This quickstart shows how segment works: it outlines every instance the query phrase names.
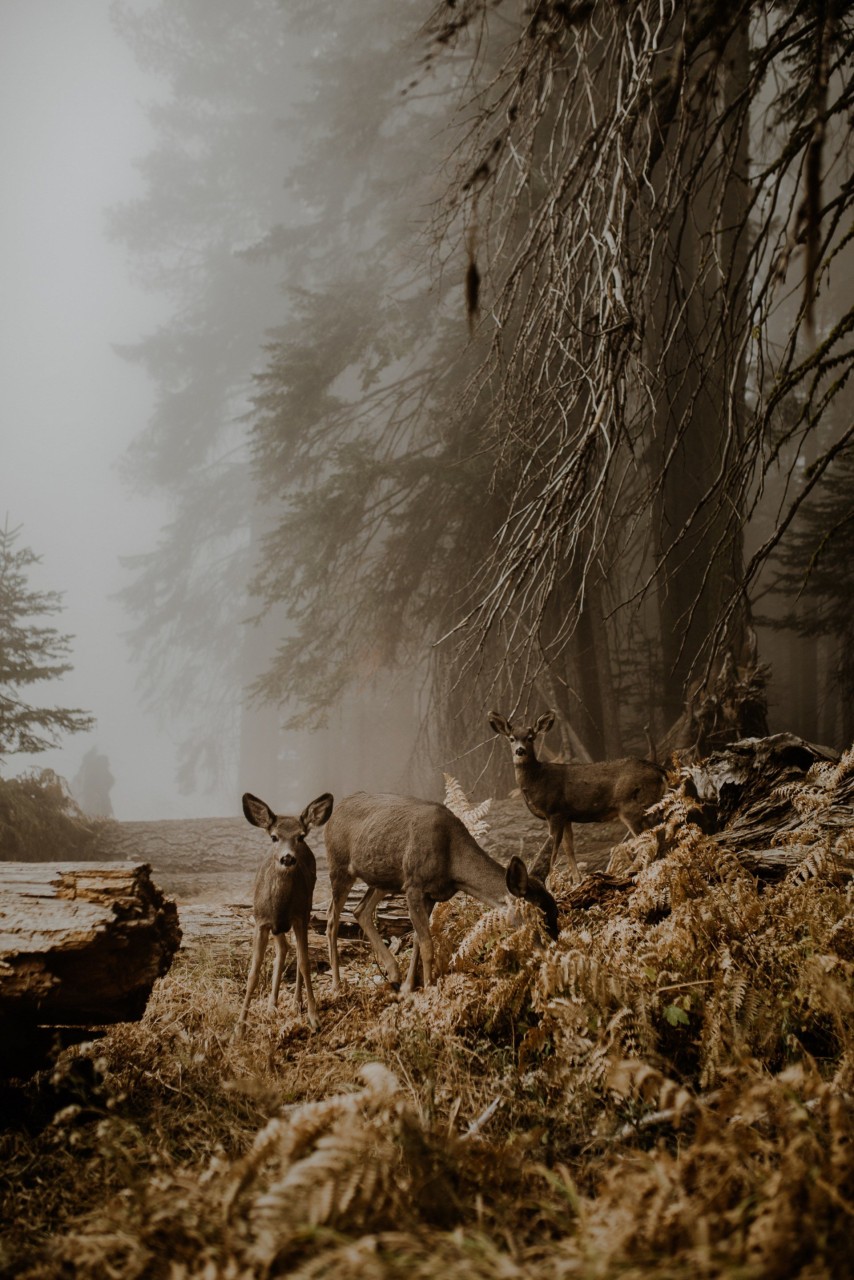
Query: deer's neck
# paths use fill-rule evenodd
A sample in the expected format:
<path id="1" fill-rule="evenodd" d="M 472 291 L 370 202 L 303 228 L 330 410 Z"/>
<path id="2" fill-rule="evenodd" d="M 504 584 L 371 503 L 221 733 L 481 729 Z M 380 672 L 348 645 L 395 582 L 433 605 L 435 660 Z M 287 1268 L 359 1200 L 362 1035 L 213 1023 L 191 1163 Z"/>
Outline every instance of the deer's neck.
<path id="1" fill-rule="evenodd" d="M 454 849 L 452 865 L 453 879 L 457 888 L 487 905 L 498 905 L 503 902 L 506 894 L 506 869 L 482 849 L 473 838 L 466 841 L 460 841 Z"/>

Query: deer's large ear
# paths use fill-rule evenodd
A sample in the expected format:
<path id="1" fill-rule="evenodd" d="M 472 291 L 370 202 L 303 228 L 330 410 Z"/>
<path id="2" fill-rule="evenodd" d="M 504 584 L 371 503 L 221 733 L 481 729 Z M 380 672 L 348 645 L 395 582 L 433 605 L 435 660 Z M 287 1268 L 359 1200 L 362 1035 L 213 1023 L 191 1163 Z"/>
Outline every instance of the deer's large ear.
<path id="1" fill-rule="evenodd" d="M 529 879 L 527 867 L 520 857 L 514 855 L 511 859 L 506 872 L 506 884 L 509 892 L 513 897 L 523 898 L 528 891 Z"/>
<path id="2" fill-rule="evenodd" d="M 535 725 L 535 733 L 545 733 L 551 728 L 556 718 L 556 714 L 552 709 L 539 717 Z"/>
<path id="3" fill-rule="evenodd" d="M 495 733 L 504 735 L 509 737 L 511 732 L 510 726 L 507 720 L 496 711 L 489 712 L 488 721 Z"/>
<path id="4" fill-rule="evenodd" d="M 250 793 L 245 793 L 242 798 L 242 805 L 244 814 L 247 820 L 253 825 L 269 830 L 275 821 L 276 816 L 266 803 Z"/>
<path id="5" fill-rule="evenodd" d="M 304 810 L 300 816 L 300 821 L 305 831 L 311 828 L 324 825 L 332 813 L 334 798 L 330 793 L 325 793 L 312 801 Z"/>

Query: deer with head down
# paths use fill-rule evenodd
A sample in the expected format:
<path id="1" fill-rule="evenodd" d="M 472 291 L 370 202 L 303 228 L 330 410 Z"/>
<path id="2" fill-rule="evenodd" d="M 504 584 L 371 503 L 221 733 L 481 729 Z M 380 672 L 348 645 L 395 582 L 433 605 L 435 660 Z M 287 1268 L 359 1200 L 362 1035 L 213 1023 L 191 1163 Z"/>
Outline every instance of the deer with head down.
<path id="1" fill-rule="evenodd" d="M 337 941 L 339 915 L 355 880 L 360 879 L 369 887 L 353 913 L 371 942 L 378 962 L 394 985 L 401 983 L 398 964 L 377 930 L 373 912 L 389 891 L 404 894 L 415 933 L 410 968 L 401 990 L 405 995 L 413 990 L 420 951 L 425 987 L 433 981 L 434 949 L 430 931 L 430 916 L 434 905 L 464 891 L 487 905 L 499 906 L 507 893 L 533 903 L 544 911 L 546 929 L 553 938 L 558 937 L 557 904 L 542 882 L 529 874 L 522 860 L 513 856 L 507 869 L 481 849 L 460 819 L 441 803 L 397 795 L 359 793 L 346 797 L 336 808 L 326 828 L 326 849 L 332 893 L 327 919 L 327 936 L 334 991 L 340 986 Z"/>
<path id="2" fill-rule="evenodd" d="M 638 757 L 591 763 L 563 763 L 540 761 L 536 753 L 536 739 L 551 728 L 556 718 L 553 710 L 541 715 L 533 725 L 523 722 L 513 724 L 493 710 L 489 716 L 489 723 L 495 732 L 509 738 L 517 784 L 530 811 L 549 825 L 549 837 L 538 853 L 531 871 L 546 880 L 562 845 L 576 882 L 581 879 L 573 848 L 572 822 L 602 822 L 620 818 L 633 836 L 653 824 L 646 811 L 661 798 L 665 789 L 665 772 L 658 764 Z"/>
<path id="3" fill-rule="evenodd" d="M 264 801 L 247 792 L 242 799 L 244 815 L 250 823 L 267 831 L 276 847 L 265 857 L 256 874 L 253 898 L 254 928 L 252 954 L 245 995 L 235 1034 L 239 1038 L 243 1031 L 250 1002 L 256 987 L 269 938 L 272 932 L 275 950 L 269 1008 L 275 1010 L 287 951 L 287 932 L 292 929 L 297 953 L 296 1000 L 298 1008 L 302 1008 L 302 988 L 304 982 L 309 1022 L 315 1030 L 319 1025 L 311 978 L 308 945 L 308 926 L 316 877 L 316 858 L 304 838 L 310 829 L 326 824 L 333 807 L 333 796 L 327 792 L 310 803 L 298 817 L 277 815 Z"/>

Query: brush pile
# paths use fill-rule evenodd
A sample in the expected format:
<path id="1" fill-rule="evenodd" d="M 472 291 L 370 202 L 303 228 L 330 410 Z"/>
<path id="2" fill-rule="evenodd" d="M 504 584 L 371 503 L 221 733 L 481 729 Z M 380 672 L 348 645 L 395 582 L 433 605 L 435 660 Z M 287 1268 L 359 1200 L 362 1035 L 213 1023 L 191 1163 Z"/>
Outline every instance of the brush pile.
<path id="1" fill-rule="evenodd" d="M 562 909 L 560 941 L 548 945 L 532 908 L 512 929 L 502 908 L 486 912 L 461 897 L 436 907 L 433 920 L 447 972 L 439 985 L 400 1002 L 366 956 L 348 965 L 346 991 L 333 998 L 322 975 L 316 983 L 322 1030 L 310 1035 L 286 991 L 275 1016 L 255 1005 L 242 1043 L 230 1041 L 241 998 L 249 940 L 241 935 L 230 949 L 205 942 L 185 951 L 156 989 L 141 1024 L 115 1027 L 90 1049 L 60 1058 L 52 1078 L 34 1082 L 18 1101 L 26 1120 L 0 1137 L 5 1222 L 0 1273 L 41 1280 L 63 1277 L 253 1277 L 537 1280 L 578 1276 L 835 1277 L 848 1273 L 854 1210 L 854 831 L 832 815 L 851 793 L 854 751 L 837 764 L 812 764 L 783 798 L 803 819 L 789 835 L 806 853 L 773 881 L 756 876 L 732 844 L 675 811 L 698 797 L 676 798 L 658 830 L 624 846 L 635 863 L 630 883 L 581 908 L 558 871 L 554 891 Z"/>

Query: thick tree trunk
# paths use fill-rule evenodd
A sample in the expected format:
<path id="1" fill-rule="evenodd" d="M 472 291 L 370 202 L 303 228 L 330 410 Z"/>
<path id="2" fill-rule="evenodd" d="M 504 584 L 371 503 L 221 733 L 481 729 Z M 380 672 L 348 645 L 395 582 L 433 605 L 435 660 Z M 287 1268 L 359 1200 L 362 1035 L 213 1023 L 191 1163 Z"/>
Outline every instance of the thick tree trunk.
<path id="1" fill-rule="evenodd" d="M 656 181 L 668 184 L 674 162 L 688 172 L 703 165 L 704 181 L 693 180 L 694 195 L 671 226 L 663 249 L 661 275 L 650 299 L 652 323 L 647 331 L 651 365 L 660 374 L 661 394 L 657 409 L 655 465 L 663 480 L 653 512 L 661 571 L 659 595 L 664 678 L 663 706 L 667 724 L 679 716 L 686 691 L 713 659 L 730 649 L 740 652 L 750 620 L 746 606 L 734 615 L 724 633 L 717 635 L 723 605 L 735 596 L 743 577 L 743 536 L 739 508 L 739 451 L 744 425 L 748 179 L 747 130 L 739 128 L 736 106 L 749 72 L 748 30 L 743 23 L 731 37 L 722 69 L 720 91 L 732 118 L 707 158 L 689 147 L 676 160 L 676 128 L 666 144 Z M 724 165 L 725 187 L 719 192 L 721 165 L 736 147 L 732 168 Z M 663 347 L 659 335 L 679 335 Z"/>

